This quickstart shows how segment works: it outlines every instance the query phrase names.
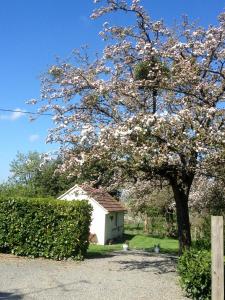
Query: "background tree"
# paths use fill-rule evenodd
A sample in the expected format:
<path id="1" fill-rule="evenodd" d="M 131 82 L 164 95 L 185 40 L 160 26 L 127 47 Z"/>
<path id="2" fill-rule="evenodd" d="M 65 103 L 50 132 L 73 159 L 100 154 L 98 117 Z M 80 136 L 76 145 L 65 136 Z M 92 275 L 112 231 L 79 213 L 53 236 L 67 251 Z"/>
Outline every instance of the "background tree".
<path id="1" fill-rule="evenodd" d="M 220 178 L 200 176 L 196 178 L 193 184 L 192 189 L 190 195 L 190 206 L 193 212 L 197 212 L 200 216 L 221 215 L 225 215 L 225 188 L 224 183 Z"/>
<path id="2" fill-rule="evenodd" d="M 25 154 L 18 152 L 15 159 L 11 162 L 10 167 L 11 175 L 6 183 L 0 186 L 0 191 L 1 195 L 8 196 L 15 196 L 38 197 L 47 197 L 49 196 L 56 197 L 63 192 L 71 187 L 78 179 L 73 176 L 69 178 L 67 173 L 62 174 L 57 171 L 60 166 L 62 162 L 59 158 L 55 159 L 46 159 L 46 155 L 40 153 L 36 152 L 29 152 Z"/>
<path id="3" fill-rule="evenodd" d="M 186 17 L 176 30 L 167 28 L 162 21 L 154 22 L 139 3 L 139 0 L 133 0 L 130 4 L 126 1 L 109 0 L 103 1 L 104 5 L 93 12 L 92 18 L 97 18 L 107 13 L 120 11 L 134 15 L 134 25 L 125 27 L 119 25 L 111 26 L 106 21 L 100 34 L 107 43 L 102 56 L 90 63 L 87 53 L 75 53 L 75 61 L 52 66 L 42 81 L 42 98 L 48 102 L 39 111 L 53 110 L 55 125 L 50 131 L 47 141 L 56 141 L 61 143 L 63 162 L 62 171 L 69 170 L 71 175 L 86 164 L 102 160 L 112 172 L 114 181 L 122 181 L 129 177 L 150 180 L 154 178 L 165 179 L 171 186 L 175 197 L 180 252 L 191 244 L 191 240 L 188 203 L 190 190 L 197 171 L 205 172 L 216 164 L 224 162 L 224 111 L 218 108 L 218 104 L 225 99 L 225 14 L 220 14 L 218 25 L 206 29 L 190 24 Z M 141 63 L 154 61 L 154 64 L 150 63 L 147 78 L 136 78 L 134 72 Z M 158 106 L 153 110 L 154 101 Z M 33 105 L 37 100 L 32 100 Z"/>
<path id="4" fill-rule="evenodd" d="M 78 179 L 73 176 L 69 177 L 68 178 L 67 173 L 59 173 L 58 170 L 61 164 L 61 163 L 60 159 L 53 159 L 43 164 L 40 169 L 35 175 L 32 181 L 37 195 L 44 197 L 51 196 L 56 198 L 57 197 L 64 192 L 73 186 L 77 180 Z"/>
<path id="5" fill-rule="evenodd" d="M 38 152 L 34 151 L 35 152 L 28 152 L 28 154 L 24 154 L 19 152 L 16 154 L 16 158 L 10 163 L 10 171 L 11 173 L 10 180 L 15 183 L 23 185 L 27 185 L 32 183 L 34 178 L 39 171 L 42 160 L 41 156 Z"/>
<path id="6" fill-rule="evenodd" d="M 163 184 L 158 181 L 150 181 L 152 182 L 144 181 L 138 181 L 134 184 L 128 183 L 123 186 L 122 200 L 128 208 L 128 215 L 130 214 L 134 216 L 141 216 L 144 221 L 144 231 L 148 233 L 150 229 L 152 234 L 157 234 L 157 232 L 153 230 L 155 227 L 164 227 L 163 230 L 164 235 L 169 236 L 178 236 L 175 232 L 174 224 L 174 220 L 175 204 L 173 194 L 170 186 Z M 159 234 L 159 232 L 158 228 L 157 230 Z M 158 224 L 158 226 L 154 225 Z"/>

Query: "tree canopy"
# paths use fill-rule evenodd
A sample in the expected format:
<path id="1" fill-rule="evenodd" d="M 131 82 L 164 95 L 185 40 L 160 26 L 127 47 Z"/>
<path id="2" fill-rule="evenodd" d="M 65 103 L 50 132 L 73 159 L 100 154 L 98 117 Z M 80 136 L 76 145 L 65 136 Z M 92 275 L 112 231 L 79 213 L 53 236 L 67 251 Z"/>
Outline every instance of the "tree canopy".
<path id="1" fill-rule="evenodd" d="M 224 162 L 225 136 L 224 110 L 219 108 L 225 99 L 225 13 L 220 14 L 217 25 L 203 28 L 191 23 L 185 17 L 177 28 L 168 28 L 163 21 L 153 21 L 137 0 L 130 1 L 118 0 L 97 1 L 98 8 L 92 14 L 93 19 L 112 13 L 120 11 L 134 16 L 134 24 L 129 26 L 111 25 L 105 21 L 100 36 L 107 42 L 102 54 L 92 62 L 85 51 L 74 51 L 74 62 L 64 62 L 51 66 L 42 80 L 42 102 L 46 101 L 40 111 L 53 111 L 55 127 L 50 130 L 47 142 L 61 142 L 61 153 L 63 157 L 62 173 L 66 170 L 73 174 L 94 162 L 102 161 L 111 171 L 111 181 L 121 182 L 128 178 L 148 180 L 152 178 L 163 178 L 171 185 L 176 204 L 180 250 L 190 246 L 191 240 L 188 207 L 189 192 L 194 178 L 198 173 L 208 173 L 219 163 Z M 35 104 L 37 99 L 30 102 Z"/>
<path id="2" fill-rule="evenodd" d="M 77 179 L 73 176 L 68 179 L 68 173 L 61 174 L 57 172 L 57 171 L 61 164 L 60 158 L 50 159 L 46 157 L 48 155 L 34 151 L 31 151 L 25 154 L 25 153 L 18 152 L 16 156 L 12 161 L 10 165 L 10 169 L 11 175 L 8 180 L 5 184 L 0 185 L 0 193 L 3 195 L 26 196 L 29 197 L 38 197 L 36 196 L 46 197 L 50 196 L 55 197 L 71 187 Z"/>

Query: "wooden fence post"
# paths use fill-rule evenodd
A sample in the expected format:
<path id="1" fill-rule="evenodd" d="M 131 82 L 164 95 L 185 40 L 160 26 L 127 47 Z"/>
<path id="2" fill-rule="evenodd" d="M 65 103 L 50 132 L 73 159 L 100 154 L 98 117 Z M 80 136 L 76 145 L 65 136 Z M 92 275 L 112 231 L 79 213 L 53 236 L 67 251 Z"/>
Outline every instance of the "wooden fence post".
<path id="1" fill-rule="evenodd" d="M 223 217 L 221 216 L 211 216 L 211 239 L 212 261 L 212 271 L 211 269 L 212 275 L 212 300 L 224 300 L 224 245 L 223 224 Z"/>

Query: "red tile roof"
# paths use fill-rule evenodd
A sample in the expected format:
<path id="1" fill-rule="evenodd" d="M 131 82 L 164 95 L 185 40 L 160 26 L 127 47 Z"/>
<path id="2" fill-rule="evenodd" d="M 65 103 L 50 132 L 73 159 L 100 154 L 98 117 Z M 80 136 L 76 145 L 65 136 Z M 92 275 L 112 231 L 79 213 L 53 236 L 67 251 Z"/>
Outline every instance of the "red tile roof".
<path id="1" fill-rule="evenodd" d="M 111 212 L 120 212 L 124 211 L 125 212 L 126 210 L 121 204 L 120 202 L 116 200 L 107 192 L 103 189 L 101 188 L 97 189 L 86 185 L 82 185 L 81 188 L 90 196 L 95 200 L 104 208 L 108 211 Z"/>

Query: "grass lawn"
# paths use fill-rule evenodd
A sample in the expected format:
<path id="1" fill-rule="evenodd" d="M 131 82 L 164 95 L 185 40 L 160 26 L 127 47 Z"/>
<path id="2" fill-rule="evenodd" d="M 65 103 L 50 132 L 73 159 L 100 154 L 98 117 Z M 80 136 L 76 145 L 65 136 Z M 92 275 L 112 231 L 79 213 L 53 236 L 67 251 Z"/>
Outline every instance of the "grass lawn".
<path id="1" fill-rule="evenodd" d="M 160 245 L 160 252 L 165 253 L 178 253 L 178 240 L 170 238 L 161 238 L 153 237 L 145 235 L 137 234 L 139 235 L 135 235 L 129 242 L 129 247 L 132 249 L 142 249 L 146 251 L 153 251 L 154 245 Z"/>
<path id="2" fill-rule="evenodd" d="M 126 234 L 125 232 L 125 236 L 124 240 L 128 240 L 129 242 L 129 248 L 132 249 L 141 249 L 147 251 L 152 252 L 153 250 L 154 245 L 160 245 L 160 252 L 162 253 L 177 254 L 178 252 L 178 242 L 176 239 L 168 238 L 157 238 L 142 234 Z M 122 243 L 117 243 L 119 244 L 107 245 L 103 246 L 99 245 L 95 245 L 91 244 L 88 250 L 87 257 L 91 258 L 92 257 L 97 257 L 107 255 L 107 253 L 114 251 L 122 250 Z"/>
<path id="3" fill-rule="evenodd" d="M 100 245 L 90 244 L 87 253 L 87 258 L 90 258 L 103 257 L 109 253 L 114 251 L 118 251 L 122 250 L 122 243 L 118 244 L 108 245 Z"/>

